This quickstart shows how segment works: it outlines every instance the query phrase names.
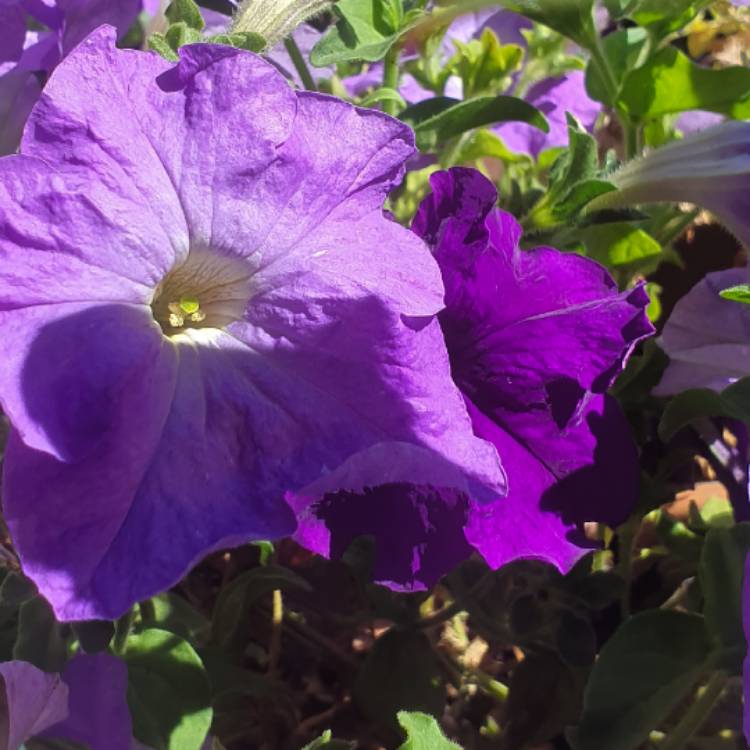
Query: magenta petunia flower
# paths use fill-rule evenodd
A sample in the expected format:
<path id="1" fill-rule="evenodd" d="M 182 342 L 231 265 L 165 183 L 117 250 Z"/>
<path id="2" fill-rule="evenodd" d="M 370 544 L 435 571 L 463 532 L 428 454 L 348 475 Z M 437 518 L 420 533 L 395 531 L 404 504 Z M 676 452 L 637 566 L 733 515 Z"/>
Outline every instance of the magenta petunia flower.
<path id="1" fill-rule="evenodd" d="M 12 153 L 17 149 L 25 121 L 38 97 L 45 79 L 54 68 L 86 35 L 102 24 L 110 24 L 116 27 L 120 36 L 126 33 L 135 20 L 143 5 L 142 0 L 3 0 L 0 4 L 0 154 Z M 47 28 L 41 30 L 27 30 L 29 23 Z"/>
<path id="2" fill-rule="evenodd" d="M 636 447 L 618 403 L 606 393 L 637 342 L 654 331 L 645 314 L 648 298 L 642 286 L 621 294 L 605 268 L 588 259 L 545 247 L 523 252 L 519 247 L 521 229 L 511 215 L 494 208 L 497 196 L 494 186 L 476 170 L 457 168 L 431 176 L 433 194 L 423 202 L 412 229 L 432 247 L 446 286 L 446 308 L 438 315 L 448 347 L 455 382 L 464 395 L 476 435 L 496 445 L 508 477 L 508 497 L 495 503 L 481 504 L 430 488 L 380 488 L 378 496 L 336 494 L 303 511 L 297 538 L 312 550 L 335 557 L 356 535 L 373 534 L 388 554 L 377 556 L 375 579 L 404 588 L 428 587 L 467 554 L 457 533 L 458 524 L 465 526 L 465 537 L 494 568 L 518 558 L 540 558 L 566 570 L 586 552 L 579 527 L 586 521 L 602 521 L 615 526 L 627 517 L 638 497 L 639 471 Z M 389 505 L 388 523 L 378 518 L 375 503 Z M 393 572 L 396 558 L 410 561 Z"/>
<path id="3" fill-rule="evenodd" d="M 0 746 L 5 750 L 17 750 L 29 739 L 40 738 L 74 743 L 90 750 L 131 750 L 133 741 L 130 715 L 126 699 L 127 685 L 127 668 L 124 662 L 106 653 L 92 655 L 80 654 L 73 658 L 60 675 L 44 673 L 32 665 L 22 661 L 0 662 L 0 674 L 5 685 L 8 734 L 6 738 L 0 737 Z"/>
<path id="4" fill-rule="evenodd" d="M 220 45 L 185 46 L 176 66 L 153 54 L 116 49 L 111 28 L 91 34 L 54 72 L 27 126 L 19 155 L 0 159 L 0 396 L 13 428 L 5 456 L 3 498 L 6 519 L 24 567 L 62 619 L 112 619 L 134 603 L 172 585 L 206 552 L 255 539 L 274 539 L 293 533 L 296 519 L 282 497 L 289 491 L 308 497 L 390 481 L 424 482 L 430 476 L 488 502 L 504 491 L 504 476 L 495 448 L 473 436 L 469 416 L 454 383 L 436 315 L 444 303 L 440 271 L 423 242 L 383 214 L 382 203 L 414 149 L 411 130 L 392 118 L 321 95 L 293 91 L 275 69 L 256 55 Z"/>

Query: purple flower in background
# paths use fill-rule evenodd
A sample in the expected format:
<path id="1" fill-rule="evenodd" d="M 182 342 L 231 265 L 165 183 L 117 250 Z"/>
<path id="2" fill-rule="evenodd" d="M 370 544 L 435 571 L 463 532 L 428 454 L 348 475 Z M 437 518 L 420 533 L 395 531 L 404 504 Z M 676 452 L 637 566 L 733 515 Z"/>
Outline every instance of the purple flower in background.
<path id="1" fill-rule="evenodd" d="M 494 208 L 497 196 L 494 186 L 476 170 L 456 168 L 431 176 L 433 194 L 423 202 L 412 229 L 429 243 L 441 268 L 446 289 L 446 309 L 439 314 L 451 361 L 453 378 L 464 395 L 476 435 L 492 442 L 497 448 L 508 476 L 508 497 L 493 503 L 481 504 L 431 487 L 403 488 L 394 484 L 363 494 L 329 496 L 303 513 L 297 538 L 314 551 L 335 556 L 357 535 L 372 534 L 388 554 L 377 555 L 375 579 L 405 588 L 427 587 L 467 555 L 466 540 L 480 552 L 494 568 L 517 558 L 539 558 L 566 570 L 585 552 L 579 528 L 584 521 L 601 521 L 614 525 L 626 519 L 637 498 L 639 483 L 638 455 L 626 421 L 615 399 L 605 394 L 638 341 L 654 332 L 644 312 L 648 299 L 642 286 L 621 294 L 606 270 L 590 259 L 544 247 L 525 252 L 519 249 L 520 227 L 511 215 Z M 465 539 L 456 532 L 460 523 L 465 526 Z"/>
<path id="2" fill-rule="evenodd" d="M 596 199 L 590 205 L 590 209 L 627 206 L 640 203 L 677 202 L 689 202 L 710 210 L 746 247 L 750 245 L 750 123 L 741 121 L 728 121 L 697 132 L 683 139 L 658 148 L 642 158 L 631 161 L 610 177 L 618 189 Z"/>
<path id="3" fill-rule="evenodd" d="M 750 283 L 750 272 L 745 268 L 736 268 L 709 274 L 678 301 L 664 328 L 660 343 L 670 358 L 670 363 L 654 393 L 658 395 L 673 395 L 690 388 L 708 388 L 720 391 L 739 379 L 750 376 L 750 306 L 722 298 L 719 292 L 730 287 Z"/>
<path id="4" fill-rule="evenodd" d="M 68 688 L 59 675 L 47 674 L 30 664 L 22 661 L 0 662 L 0 675 L 2 682 L 4 716 L 0 715 L 0 747 L 4 750 L 16 750 L 30 738 L 67 718 Z"/>
<path id="5" fill-rule="evenodd" d="M 142 0 L 5 0 L 0 6 L 0 154 L 12 153 L 18 146 L 25 121 L 40 93 L 44 80 L 59 62 L 88 34 L 101 24 L 110 24 L 116 27 L 120 36 L 124 35 L 135 20 L 142 7 Z M 48 29 L 40 31 L 26 30 L 28 19 Z"/>
<path id="6" fill-rule="evenodd" d="M 0 663 L 0 671 L 5 687 L 8 734 L 6 738 L 0 737 L 0 746 L 5 750 L 16 750 L 32 737 L 76 743 L 91 750 L 131 750 L 132 736 L 131 719 L 126 700 L 127 682 L 127 668 L 124 662 L 106 653 L 94 655 L 79 654 L 69 663 L 61 675 L 45 673 L 30 664 L 20 661 Z"/>
<path id="7" fill-rule="evenodd" d="M 187 45 L 175 66 L 156 55 L 116 49 L 111 28 L 91 34 L 55 71 L 29 121 L 19 155 L 0 159 L 0 398 L 13 426 L 5 456 L 3 498 L 5 516 L 24 568 L 62 619 L 113 619 L 135 602 L 173 585 L 206 552 L 256 539 L 274 539 L 293 533 L 296 519 L 282 497 L 289 491 L 308 497 L 390 481 L 423 482 L 431 476 L 487 502 L 503 493 L 505 480 L 495 448 L 473 436 L 468 413 L 450 377 L 450 365 L 436 314 L 444 304 L 440 271 L 423 242 L 383 214 L 382 203 L 414 149 L 410 130 L 396 120 L 322 95 L 294 91 L 275 69 L 256 55 L 221 45 Z"/>
<path id="8" fill-rule="evenodd" d="M 505 123 L 494 128 L 494 132 L 501 137 L 508 148 L 517 153 L 528 153 L 536 158 L 544 149 L 566 146 L 568 142 L 568 129 L 566 113 L 572 114 L 589 133 L 593 130 L 601 110 L 601 104 L 589 98 L 586 92 L 584 72 L 580 71 L 573 71 L 564 75 L 545 79 L 532 86 L 524 97 L 526 101 L 534 106 L 544 114 L 549 124 L 549 132 L 545 133 L 536 128 L 521 122 Z"/>

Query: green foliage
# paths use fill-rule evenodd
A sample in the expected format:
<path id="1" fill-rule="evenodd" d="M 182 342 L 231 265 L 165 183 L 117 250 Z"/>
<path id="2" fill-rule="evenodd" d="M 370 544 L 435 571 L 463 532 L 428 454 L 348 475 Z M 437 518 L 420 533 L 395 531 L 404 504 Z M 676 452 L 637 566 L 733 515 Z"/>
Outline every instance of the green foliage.
<path id="1" fill-rule="evenodd" d="M 441 669 L 428 639 L 422 632 L 394 627 L 376 641 L 358 675 L 354 687 L 354 698 L 361 710 L 374 721 L 388 725 L 395 723 L 397 713 L 402 709 L 420 711 L 435 715 L 441 715 L 445 700 Z"/>
<path id="2" fill-rule="evenodd" d="M 151 610 L 141 605 L 141 620 L 144 626 L 155 627 L 174 633 L 189 642 L 194 646 L 198 646 L 206 641 L 210 632 L 211 624 L 209 620 L 196 610 L 183 598 L 171 592 L 167 592 L 157 596 L 150 600 Z"/>
<path id="3" fill-rule="evenodd" d="M 675 435 L 677 431 L 694 421 L 703 417 L 724 417 L 735 418 L 750 424 L 750 378 L 744 378 L 731 385 L 720 393 L 707 389 L 690 389 L 679 394 L 672 399 L 664 411 L 659 427 L 659 434 L 662 440 L 668 440 Z"/>
<path id="4" fill-rule="evenodd" d="M 715 648 L 728 652 L 729 659 L 721 665 L 740 674 L 742 670 L 742 660 L 746 646 L 743 624 L 743 580 L 745 561 L 750 551 L 750 524 L 742 524 L 729 528 L 716 527 L 709 530 L 706 536 L 700 561 L 699 574 L 704 600 L 704 613 L 706 626 Z"/>
<path id="5" fill-rule="evenodd" d="M 649 119 L 672 113 L 698 109 L 716 112 L 740 119 L 750 115 L 750 69 L 740 66 L 713 69 L 700 66 L 674 47 L 665 48 L 650 58 L 646 64 L 630 73 L 624 80 L 619 104 L 633 119 Z"/>
<path id="6" fill-rule="evenodd" d="M 214 608 L 212 616 L 212 640 L 227 649 L 235 648 L 241 637 L 240 631 L 245 613 L 260 599 L 270 594 L 275 590 L 295 589 L 304 591 L 311 589 L 306 581 L 285 568 L 272 564 L 243 573 L 223 588 Z"/>
<path id="7" fill-rule="evenodd" d="M 18 606 L 27 601 L 33 598 L 37 595 L 37 590 L 34 583 L 24 576 L 11 570 L 2 581 L 0 588 L 0 603 L 4 606 Z"/>
<path id="8" fill-rule="evenodd" d="M 172 0 L 165 13 L 167 18 L 171 24 L 183 23 L 188 27 L 199 32 L 204 29 L 205 24 L 198 5 L 194 0 Z"/>
<path id="9" fill-rule="evenodd" d="M 631 223 L 621 222 L 614 222 L 586 227 L 582 234 L 584 241 L 587 255 L 610 267 L 617 267 L 625 265 L 638 267 L 641 262 L 660 255 L 662 250 L 661 245 L 649 234 Z"/>
<path id="10" fill-rule="evenodd" d="M 447 141 L 468 131 L 493 123 L 516 121 L 526 122 L 547 133 L 549 127 L 545 118 L 535 107 L 516 97 L 499 95 L 494 97 L 480 97 L 464 101 L 459 101 L 445 97 L 434 98 L 410 107 L 401 114 L 401 118 L 414 127 L 418 147 L 423 151 L 431 151 Z"/>
<path id="11" fill-rule="evenodd" d="M 593 18 L 594 0 L 504 0 L 503 5 L 509 9 L 522 14 L 551 28 L 576 42 L 581 46 L 587 48 L 591 46 L 596 36 L 596 31 Z"/>
<path id="12" fill-rule="evenodd" d="M 199 750 L 210 728 L 212 715 L 209 684 L 201 659 L 187 642 L 172 633 L 158 629 L 146 629 L 139 634 L 130 636 L 124 656 L 128 669 L 128 687 L 127 698 L 133 722 L 133 733 L 137 740 L 156 750 Z"/>
<path id="13" fill-rule="evenodd" d="M 692 688 L 705 669 L 710 647 L 703 618 L 699 616 L 670 610 L 655 610 L 639 614 L 624 623 L 602 649 L 593 669 L 585 690 L 583 714 L 579 725 L 570 737 L 574 750 L 635 750 L 646 740 L 650 732 L 662 722 Z"/>
<path id="14" fill-rule="evenodd" d="M 407 739 L 397 750 L 461 750 L 460 746 L 446 738 L 434 717 L 420 712 L 398 711 L 397 718 L 399 723 L 407 735 Z"/>
<path id="15" fill-rule="evenodd" d="M 68 660 L 67 637 L 66 628 L 55 620 L 54 612 L 47 601 L 39 595 L 20 604 L 17 635 L 13 650 L 13 658 L 28 662 L 47 672 L 61 672 Z"/>
<path id="16" fill-rule="evenodd" d="M 457 51 L 447 66 L 448 71 L 456 73 L 462 80 L 464 97 L 469 98 L 482 94 L 496 94 L 507 86 L 509 76 L 520 68 L 524 55 L 523 48 L 514 44 L 502 45 L 493 31 L 488 28 L 483 31 L 481 38 L 471 40 L 466 44 L 456 41 Z"/>
<path id="17" fill-rule="evenodd" d="M 336 25 L 317 43 L 310 55 L 310 62 L 317 67 L 324 67 L 332 64 L 355 60 L 375 62 L 382 59 L 404 30 L 403 24 L 405 19 L 401 4 L 395 0 L 339 0 L 336 6 L 336 12 L 340 19 Z"/>

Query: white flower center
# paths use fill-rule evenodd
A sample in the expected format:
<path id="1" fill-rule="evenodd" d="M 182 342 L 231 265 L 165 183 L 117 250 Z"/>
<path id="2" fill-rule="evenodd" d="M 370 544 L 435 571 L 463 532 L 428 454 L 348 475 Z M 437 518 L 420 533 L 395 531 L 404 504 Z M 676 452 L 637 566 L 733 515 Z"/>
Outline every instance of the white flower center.
<path id="1" fill-rule="evenodd" d="M 214 328 L 221 329 L 242 318 L 251 294 L 251 274 L 245 262 L 203 250 L 190 252 L 184 262 L 170 270 L 157 288 L 151 305 L 154 317 L 166 336 L 173 336 L 192 328 Z"/>

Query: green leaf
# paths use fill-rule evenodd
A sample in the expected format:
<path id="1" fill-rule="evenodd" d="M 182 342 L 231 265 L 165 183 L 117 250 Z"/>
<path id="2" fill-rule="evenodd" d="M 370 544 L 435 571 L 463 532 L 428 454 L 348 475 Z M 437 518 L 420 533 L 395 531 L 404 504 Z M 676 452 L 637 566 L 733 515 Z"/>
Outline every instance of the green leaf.
<path id="1" fill-rule="evenodd" d="M 171 25 L 163 36 L 170 48 L 175 51 L 183 46 L 201 41 L 201 36 L 200 32 L 190 27 L 184 22 L 180 21 Z"/>
<path id="2" fill-rule="evenodd" d="M 727 649 L 745 645 L 745 637 L 743 629 L 743 577 L 745 562 L 750 551 L 750 524 L 740 524 L 730 528 L 712 528 L 706 536 L 699 566 L 699 577 L 704 597 L 704 613 L 707 629 L 716 646 Z M 741 673 L 742 665 L 740 660 L 735 666 L 736 673 Z"/>
<path id="3" fill-rule="evenodd" d="M 537 21 L 568 37 L 583 47 L 588 48 L 593 44 L 597 34 L 593 16 L 594 0 L 503 0 L 502 5 L 533 20 Z"/>
<path id="4" fill-rule="evenodd" d="M 153 50 L 166 59 L 170 61 L 178 61 L 179 57 L 172 48 L 163 34 L 156 32 L 149 36 L 147 42 L 149 49 Z"/>
<path id="5" fill-rule="evenodd" d="M 669 440 L 681 429 L 697 419 L 704 417 L 724 417 L 735 418 L 750 424 L 750 378 L 743 378 L 719 393 L 709 389 L 690 389 L 679 394 L 669 402 L 662 416 L 658 430 L 660 436 L 663 441 Z"/>
<path id="6" fill-rule="evenodd" d="M 524 53 L 520 46 L 514 44 L 502 45 L 497 36 L 491 29 L 485 28 L 480 39 L 474 39 L 465 44 L 457 40 L 454 42 L 458 49 L 447 66 L 448 70 L 459 75 L 463 83 L 464 98 L 471 98 L 479 94 L 495 94 L 502 90 L 504 81 L 509 81 L 508 76 L 520 68 Z"/>
<path id="7" fill-rule="evenodd" d="M 585 692 L 583 712 L 579 726 L 568 737 L 575 750 L 636 750 L 648 737 L 650 732 L 662 723 L 692 688 L 705 667 L 709 651 L 709 641 L 702 617 L 672 610 L 655 610 L 641 613 L 626 621 L 603 648 L 592 670 Z"/>
<path id="8" fill-rule="evenodd" d="M 684 27 L 703 9 L 709 6 L 714 0 L 640 0 L 634 10 L 628 14 L 640 26 L 647 27 L 655 39 L 660 39 L 667 35 Z"/>
<path id="9" fill-rule="evenodd" d="M 480 129 L 475 131 L 462 141 L 454 157 L 454 162 L 458 164 L 472 162 L 485 157 L 493 157 L 511 163 L 516 163 L 531 160 L 527 155 L 514 153 L 508 149 L 500 137 L 488 129 Z"/>
<path id="10" fill-rule="evenodd" d="M 627 73 L 636 66 L 646 43 L 648 39 L 648 34 L 645 29 L 635 27 L 617 31 L 604 37 L 602 41 L 602 50 L 609 63 L 609 68 L 613 75 L 618 88 L 618 92 Z M 586 69 L 586 76 L 585 81 L 587 92 L 591 98 L 609 105 L 613 105 L 607 86 L 597 65 L 590 61 Z"/>
<path id="11" fill-rule="evenodd" d="M 13 648 L 13 658 L 28 662 L 47 672 L 59 672 L 63 670 L 68 658 L 66 641 L 62 626 L 57 622 L 49 602 L 38 596 L 23 603 L 20 608 L 16 642 Z"/>
<path id="12" fill-rule="evenodd" d="M 174 633 L 195 645 L 200 645 L 208 636 L 210 629 L 210 621 L 188 603 L 184 598 L 173 593 L 168 592 L 158 595 L 150 600 L 153 610 L 153 621 L 144 624 L 155 627 Z"/>
<path id="13" fill-rule="evenodd" d="M 354 699 L 362 711 L 376 722 L 394 725 L 397 713 L 401 709 L 421 711 L 440 716 L 444 706 L 445 696 L 442 681 L 442 672 L 428 638 L 421 632 L 393 627 L 376 641 L 358 675 L 353 690 Z"/>
<path id="14" fill-rule="evenodd" d="M 78 639 L 82 649 L 87 653 L 98 653 L 106 650 L 110 643 L 115 632 L 114 622 L 101 620 L 95 620 L 93 621 L 84 621 L 73 623 L 73 632 Z"/>
<path id="15" fill-rule="evenodd" d="M 645 259 L 649 259 L 660 254 L 662 249 L 658 242 L 645 231 L 628 223 L 621 223 L 601 224 L 588 227 L 583 232 L 584 241 L 587 255 L 610 267 L 614 267 L 635 264 Z"/>
<path id="16" fill-rule="evenodd" d="M 0 605 L 5 606 L 18 606 L 24 602 L 34 598 L 37 594 L 37 590 L 36 586 L 32 581 L 21 574 L 13 571 L 10 571 L 3 580 L 0 586 Z"/>
<path id="17" fill-rule="evenodd" d="M 375 104 L 384 101 L 395 101 L 402 109 L 407 107 L 405 100 L 397 90 L 387 87 L 380 87 L 373 91 L 358 102 L 359 106 L 366 107 L 371 107 Z"/>
<path id="18" fill-rule="evenodd" d="M 287 569 L 279 566 L 269 565 L 244 572 L 230 583 L 221 591 L 214 608 L 212 620 L 212 640 L 232 649 L 238 639 L 238 632 L 241 628 L 248 609 L 260 599 L 275 590 L 295 589 L 301 591 L 310 591 L 311 587 L 306 581 Z"/>
<path id="19" fill-rule="evenodd" d="M 398 711 L 397 716 L 398 722 L 406 733 L 407 739 L 397 750 L 461 750 L 460 746 L 446 738 L 437 722 L 433 716 L 420 712 Z"/>
<path id="20" fill-rule="evenodd" d="M 634 119 L 649 119 L 668 114 L 697 109 L 713 111 L 740 119 L 750 116 L 750 68 L 739 66 L 715 69 L 699 66 L 674 47 L 669 46 L 658 53 L 643 66 L 632 72 L 625 79 L 618 104 Z"/>
<path id="21" fill-rule="evenodd" d="M 198 5 L 192 0 L 172 0 L 165 13 L 168 20 L 173 24 L 183 22 L 190 28 L 200 32 L 204 29 L 205 23 Z"/>
<path id="22" fill-rule="evenodd" d="M 374 62 L 382 59 L 404 30 L 394 27 L 392 15 L 386 0 L 340 0 L 336 6 L 336 11 L 341 20 L 315 45 L 310 55 L 310 61 L 313 66 L 322 67 L 347 61 L 363 61 Z"/>
<path id="23" fill-rule="evenodd" d="M 188 643 L 172 633 L 157 629 L 146 629 L 141 634 L 129 636 L 125 658 L 128 669 L 128 703 L 133 721 L 133 734 L 139 741 L 156 750 L 199 750 L 210 728 L 212 717 L 209 682 L 200 658 Z"/>
<path id="24" fill-rule="evenodd" d="M 219 34 L 206 38 L 207 43 L 222 44 L 240 49 L 258 53 L 263 51 L 266 47 L 267 43 L 263 36 L 254 32 L 235 32 L 231 33 Z"/>
<path id="25" fill-rule="evenodd" d="M 509 96 L 500 95 L 495 97 L 481 97 L 464 101 L 444 108 L 432 116 L 417 122 L 414 126 L 418 148 L 424 151 L 433 150 L 446 141 L 467 131 L 494 123 L 513 121 L 525 122 L 547 133 L 549 128 L 545 117 L 534 107 L 521 99 Z M 418 110 L 413 107 L 403 120 L 417 112 L 421 113 L 424 109 Z"/>
<path id="26" fill-rule="evenodd" d="M 738 302 L 745 304 L 750 304 L 750 285 L 746 284 L 741 284 L 720 291 L 720 296 L 725 299 Z M 0 588 L 0 598 L 2 594 L 2 590 Z"/>

